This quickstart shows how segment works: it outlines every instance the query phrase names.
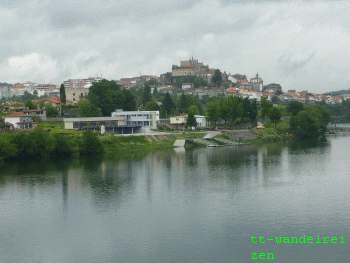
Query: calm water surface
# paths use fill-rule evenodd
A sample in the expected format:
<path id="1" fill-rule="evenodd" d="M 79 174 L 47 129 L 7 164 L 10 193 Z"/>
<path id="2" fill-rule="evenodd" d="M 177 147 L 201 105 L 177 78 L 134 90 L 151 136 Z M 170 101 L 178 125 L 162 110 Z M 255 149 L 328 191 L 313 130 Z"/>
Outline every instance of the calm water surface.
<path id="1" fill-rule="evenodd" d="M 258 249 L 249 242 L 250 235 L 257 234 L 271 235 L 338 234 L 350 235 L 350 137 L 330 138 L 328 145 L 313 147 L 254 146 L 201 149 L 189 152 L 154 153 L 141 160 L 90 162 L 78 164 L 54 163 L 40 163 L 13 165 L 0 169 L 0 263 L 37 263 L 87 263 L 94 262 L 145 263 L 207 263 L 250 262 L 249 253 Z M 276 251 L 277 262 L 289 263 L 304 262 L 350 262 L 350 246 L 300 247 L 265 247 Z"/>

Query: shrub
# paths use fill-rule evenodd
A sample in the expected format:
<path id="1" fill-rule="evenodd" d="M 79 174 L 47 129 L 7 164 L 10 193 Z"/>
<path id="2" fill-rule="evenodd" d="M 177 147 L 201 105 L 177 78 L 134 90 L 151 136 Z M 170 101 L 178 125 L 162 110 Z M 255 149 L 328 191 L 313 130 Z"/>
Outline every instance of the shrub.
<path id="1" fill-rule="evenodd" d="M 0 139 L 0 161 L 6 160 L 12 158 L 16 155 L 17 150 L 15 145 L 11 143 L 9 139 L 3 136 L 1 136 Z"/>
<path id="2" fill-rule="evenodd" d="M 74 152 L 74 147 L 72 139 L 67 136 L 60 134 L 56 134 L 54 137 L 55 141 L 55 145 L 54 150 L 53 152 L 54 156 L 63 157 L 67 157 L 71 156 Z"/>
<path id="3" fill-rule="evenodd" d="M 99 139 L 97 135 L 91 132 L 85 132 L 82 137 L 80 142 L 79 149 L 80 154 L 86 156 L 94 156 L 103 154 L 104 150 L 103 146 Z"/>

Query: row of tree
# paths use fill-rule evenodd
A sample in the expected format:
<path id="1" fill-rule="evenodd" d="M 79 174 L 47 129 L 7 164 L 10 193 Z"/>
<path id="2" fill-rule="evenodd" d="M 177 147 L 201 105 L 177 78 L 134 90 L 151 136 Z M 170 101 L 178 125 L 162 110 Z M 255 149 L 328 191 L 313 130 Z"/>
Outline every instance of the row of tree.
<path id="1" fill-rule="evenodd" d="M 213 126 L 217 126 L 218 123 L 222 123 L 226 126 L 231 126 L 242 123 L 251 122 L 255 122 L 257 118 L 258 110 L 257 104 L 256 100 L 250 100 L 247 98 L 243 98 L 239 97 L 229 96 L 230 97 L 215 98 L 211 99 L 207 105 L 207 115 L 208 119 L 212 124 Z"/>

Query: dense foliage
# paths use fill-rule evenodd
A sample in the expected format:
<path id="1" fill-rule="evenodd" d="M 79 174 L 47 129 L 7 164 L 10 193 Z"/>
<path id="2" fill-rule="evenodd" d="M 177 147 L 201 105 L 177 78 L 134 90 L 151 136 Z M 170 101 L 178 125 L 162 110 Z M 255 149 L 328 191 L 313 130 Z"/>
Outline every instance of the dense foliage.
<path id="1" fill-rule="evenodd" d="M 214 84 L 219 87 L 219 85 L 220 87 L 223 81 L 223 79 L 221 71 L 218 69 L 217 68 L 214 72 L 214 75 L 213 75 L 211 80 L 213 84 Z"/>
<path id="2" fill-rule="evenodd" d="M 209 101 L 207 107 L 207 116 L 209 121 L 211 122 L 212 126 L 217 126 L 218 123 L 221 123 L 225 126 L 231 127 L 237 124 L 251 122 L 253 123 L 256 122 L 258 109 L 257 108 L 257 104 L 255 100 L 249 100 L 248 98 L 244 98 L 232 96 L 227 97 L 219 98 L 214 98 Z"/>
<path id="3" fill-rule="evenodd" d="M 38 160 L 58 157 L 65 158 L 78 153 L 85 156 L 97 156 L 103 153 L 103 147 L 97 135 L 92 133 L 85 133 L 81 136 L 77 136 L 73 137 L 68 135 L 60 134 L 53 134 L 45 130 L 37 128 L 32 131 L 26 132 L 5 133 L 0 135 L 0 161 L 12 159 L 31 159 Z"/>
<path id="4" fill-rule="evenodd" d="M 317 140 L 324 137 L 327 129 L 327 126 L 330 120 L 330 116 L 327 111 L 323 108 L 318 106 L 307 107 L 305 110 L 300 111 L 295 115 L 291 116 L 289 123 L 290 131 L 295 138 L 301 140 L 306 140 L 304 139 L 313 140 Z"/>
<path id="5" fill-rule="evenodd" d="M 78 105 L 79 111 L 79 115 L 82 117 L 97 117 L 102 116 L 102 113 L 100 108 L 95 105 L 94 105 L 89 101 L 85 99 L 83 99 L 79 101 Z"/>
<path id="6" fill-rule="evenodd" d="M 92 87 L 90 89 L 88 97 L 89 102 L 95 107 L 99 108 L 101 111 L 103 116 L 110 116 L 112 112 L 117 109 L 130 110 L 136 110 L 136 101 L 134 96 L 129 90 L 121 89 L 119 85 L 114 81 L 103 80 L 98 82 L 93 83 Z"/>

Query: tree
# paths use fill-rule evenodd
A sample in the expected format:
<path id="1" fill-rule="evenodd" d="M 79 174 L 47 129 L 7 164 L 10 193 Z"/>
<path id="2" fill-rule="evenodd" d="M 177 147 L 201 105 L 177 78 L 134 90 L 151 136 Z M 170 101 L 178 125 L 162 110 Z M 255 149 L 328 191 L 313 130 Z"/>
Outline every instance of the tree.
<path id="1" fill-rule="evenodd" d="M 319 137 L 319 127 L 315 118 L 309 113 L 305 111 L 300 111 L 299 113 L 294 116 L 293 115 L 290 119 L 290 130 L 293 135 L 298 139 L 315 139 Z"/>
<path id="2" fill-rule="evenodd" d="M 195 114 L 199 113 L 198 112 L 198 109 L 196 105 L 191 105 L 188 109 L 188 114 L 187 123 L 187 127 L 197 127 L 197 123 L 196 121 Z"/>
<path id="3" fill-rule="evenodd" d="M 187 111 L 188 105 L 188 101 L 187 97 L 183 92 L 180 96 L 179 100 L 178 101 L 177 109 L 179 113 L 183 113 Z"/>
<path id="4" fill-rule="evenodd" d="M 101 109 L 96 106 L 92 104 L 87 100 L 85 99 L 83 99 L 79 101 L 78 105 L 79 111 L 79 115 L 82 117 L 95 117 L 102 116 L 102 114 Z"/>
<path id="5" fill-rule="evenodd" d="M 247 117 L 248 117 L 250 121 L 255 123 L 257 118 L 258 111 L 257 106 L 257 102 L 254 98 L 254 100 L 248 100 L 249 104 L 249 106 L 247 110 Z"/>
<path id="6" fill-rule="evenodd" d="M 189 127 L 197 127 L 197 124 L 196 119 L 192 113 L 188 114 L 186 126 Z"/>
<path id="7" fill-rule="evenodd" d="M 261 100 L 261 117 L 264 118 L 268 117 L 269 115 L 270 110 L 272 110 L 273 106 L 274 105 L 270 102 L 268 100 L 266 97 L 262 97 Z"/>
<path id="8" fill-rule="evenodd" d="M 214 75 L 212 77 L 212 81 L 215 85 L 219 87 L 219 85 L 220 87 L 223 81 L 223 79 L 221 71 L 218 69 L 217 68 L 214 72 Z"/>
<path id="9" fill-rule="evenodd" d="M 241 98 L 233 96 L 229 96 L 226 100 L 227 108 L 228 108 L 227 117 L 226 117 L 229 122 L 230 120 L 231 125 L 233 125 L 242 121 L 243 118 L 245 113 L 244 110 L 243 100 Z"/>
<path id="10" fill-rule="evenodd" d="M 89 91 L 88 99 L 93 106 L 100 108 L 103 116 L 110 116 L 111 112 L 117 109 L 122 109 L 125 105 L 124 98 L 119 85 L 114 81 L 109 81 L 104 79 L 98 82 L 94 82 Z"/>
<path id="11" fill-rule="evenodd" d="M 45 107 L 46 113 L 48 117 L 56 117 L 58 116 L 58 112 L 57 108 L 51 105 L 52 104 L 49 104 L 45 105 Z"/>
<path id="12" fill-rule="evenodd" d="M 33 100 L 29 100 L 25 102 L 25 107 L 29 109 L 35 109 L 36 107 L 32 101 Z"/>
<path id="13" fill-rule="evenodd" d="M 62 104 L 66 104 L 66 97 L 65 88 L 64 84 L 61 84 L 60 87 L 60 100 Z"/>
<path id="14" fill-rule="evenodd" d="M 292 116 L 289 121 L 290 131 L 294 136 L 295 138 L 303 140 L 306 139 L 316 140 L 324 137 L 328 124 L 330 119 L 327 111 L 320 107 L 314 106 L 315 107 L 310 107 Z"/>
<path id="15" fill-rule="evenodd" d="M 157 87 L 154 87 L 153 92 L 153 97 L 157 98 L 159 93 Z"/>
<path id="16" fill-rule="evenodd" d="M 220 113 L 220 108 L 219 104 L 217 100 L 213 100 L 208 103 L 207 110 L 207 116 L 209 121 L 216 126 L 218 119 L 219 121 Z"/>
<path id="17" fill-rule="evenodd" d="M 304 105 L 300 102 L 296 101 L 292 101 L 288 103 L 287 108 L 287 113 L 288 111 L 291 115 L 295 115 L 297 114 L 304 109 Z"/>
<path id="18" fill-rule="evenodd" d="M 195 115 L 199 113 L 199 109 L 198 109 L 197 105 L 192 104 L 192 105 L 188 107 L 187 112 L 189 114 Z"/>
<path id="19" fill-rule="evenodd" d="M 162 104 L 162 108 L 164 112 L 165 112 L 167 116 L 174 112 L 175 106 L 175 105 L 169 93 L 166 93 L 166 94 L 163 100 Z"/>
<path id="20" fill-rule="evenodd" d="M 124 99 L 123 106 L 123 110 L 129 111 L 133 111 L 136 110 L 136 99 L 134 95 L 128 90 L 124 90 L 122 91 L 123 95 L 123 101 Z"/>
<path id="21" fill-rule="evenodd" d="M 151 88 L 149 85 L 145 84 L 143 89 L 142 98 L 142 104 L 145 105 L 152 99 Z"/>
<path id="22" fill-rule="evenodd" d="M 160 108 L 158 104 L 155 100 L 152 100 L 150 101 L 146 104 L 145 109 L 148 111 L 159 111 L 160 109 Z"/>
<path id="23" fill-rule="evenodd" d="M 274 107 L 270 110 L 269 115 L 269 117 L 272 122 L 273 122 L 275 127 L 276 127 L 277 121 L 278 123 L 281 119 L 282 115 L 280 109 L 278 107 Z"/>

